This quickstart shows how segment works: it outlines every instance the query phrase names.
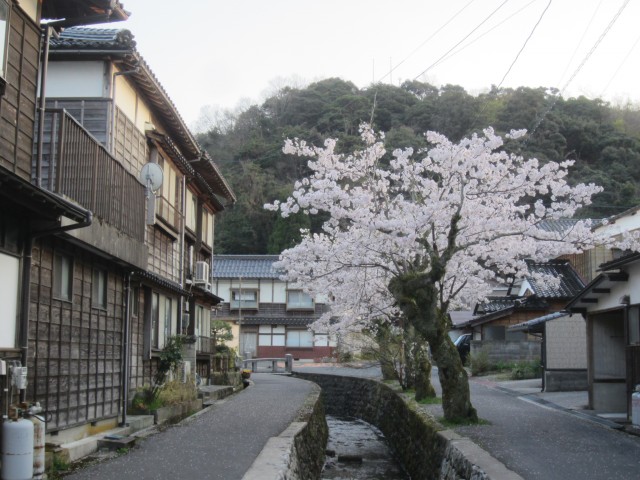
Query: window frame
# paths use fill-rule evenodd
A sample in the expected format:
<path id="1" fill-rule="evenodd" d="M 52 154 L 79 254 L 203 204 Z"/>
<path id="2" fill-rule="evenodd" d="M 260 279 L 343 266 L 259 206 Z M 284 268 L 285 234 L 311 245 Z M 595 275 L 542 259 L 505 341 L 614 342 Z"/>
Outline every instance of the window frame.
<path id="1" fill-rule="evenodd" d="M 314 349 L 314 334 L 312 331 L 305 329 L 287 329 L 285 342 L 286 348 L 291 349 Z M 310 335 L 310 339 L 307 343 L 309 344 L 302 345 L 301 342 L 302 339 L 301 334 Z M 297 345 L 290 341 L 290 337 L 293 341 L 293 337 L 297 334 L 298 338 Z"/>
<path id="2" fill-rule="evenodd" d="M 74 261 L 73 256 L 62 252 L 55 252 L 53 262 L 53 282 L 52 295 L 54 299 L 65 302 L 72 303 L 73 299 L 73 293 Z M 66 260 L 67 268 L 65 269 L 64 260 Z M 69 276 L 65 278 L 65 273 Z"/>
<path id="3" fill-rule="evenodd" d="M 91 300 L 92 308 L 96 309 L 105 310 L 107 309 L 108 273 L 106 269 L 101 267 L 94 267 L 92 274 L 92 298 Z"/>
<path id="4" fill-rule="evenodd" d="M 313 297 L 306 293 L 301 289 L 287 289 L 286 294 L 286 310 L 289 311 L 295 310 L 300 311 L 302 310 L 307 311 L 315 311 L 315 302 Z M 308 297 L 310 301 L 310 304 L 305 306 L 301 303 L 297 303 L 292 305 L 290 301 L 290 294 L 299 294 Z"/>
<path id="5" fill-rule="evenodd" d="M 270 324 L 266 325 L 259 325 L 258 332 L 258 346 L 267 346 L 286 347 L 286 337 L 287 331 L 285 325 L 273 325 Z"/>
<path id="6" fill-rule="evenodd" d="M 260 301 L 259 288 L 231 288 L 230 291 L 230 302 L 229 300 L 230 310 L 234 311 L 241 310 L 258 310 Z M 250 293 L 255 294 L 251 304 L 245 304 L 248 300 L 239 299 L 235 299 L 235 294 L 241 292 L 243 297 Z"/>
<path id="7" fill-rule="evenodd" d="M 5 10 L 4 20 L 0 20 L 0 24 L 4 21 L 5 26 L 4 36 L 0 31 L 0 96 L 3 95 L 6 83 L 9 49 L 9 42 L 11 26 L 11 4 L 6 0 L 0 0 L 0 12 L 1 15 L 3 9 Z M 0 19 L 3 17 L 0 15 Z"/>

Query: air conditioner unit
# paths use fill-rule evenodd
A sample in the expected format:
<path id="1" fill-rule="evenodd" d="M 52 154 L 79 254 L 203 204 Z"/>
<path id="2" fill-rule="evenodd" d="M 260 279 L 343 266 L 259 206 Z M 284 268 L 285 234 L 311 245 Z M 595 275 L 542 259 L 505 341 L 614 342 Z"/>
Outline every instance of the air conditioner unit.
<path id="1" fill-rule="evenodd" d="M 204 261 L 197 261 L 196 264 L 194 280 L 195 285 L 203 284 L 207 284 L 209 280 L 209 264 Z"/>
<path id="2" fill-rule="evenodd" d="M 212 285 L 211 283 L 207 283 L 204 287 L 204 288 L 207 292 L 212 293 Z"/>

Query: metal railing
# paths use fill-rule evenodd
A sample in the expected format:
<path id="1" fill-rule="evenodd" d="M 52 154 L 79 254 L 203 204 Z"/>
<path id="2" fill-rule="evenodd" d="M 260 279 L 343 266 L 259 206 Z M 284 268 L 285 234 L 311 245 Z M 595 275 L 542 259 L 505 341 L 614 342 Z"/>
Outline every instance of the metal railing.
<path id="1" fill-rule="evenodd" d="M 262 363 L 266 363 L 270 366 L 266 367 L 273 373 L 292 373 L 293 361 L 293 356 L 290 354 L 286 354 L 284 358 L 255 358 L 243 360 L 242 363 L 243 368 L 250 364 L 252 372 L 258 372 L 258 364 Z M 279 366 L 280 363 L 284 363 L 284 372 L 279 372 L 280 367 Z"/>
<path id="2" fill-rule="evenodd" d="M 45 112 L 42 172 L 42 186 L 56 193 L 65 195 L 93 212 L 94 216 L 139 241 L 144 241 L 145 215 L 145 197 L 144 186 L 119 162 L 79 123 L 63 109 L 49 109 Z"/>

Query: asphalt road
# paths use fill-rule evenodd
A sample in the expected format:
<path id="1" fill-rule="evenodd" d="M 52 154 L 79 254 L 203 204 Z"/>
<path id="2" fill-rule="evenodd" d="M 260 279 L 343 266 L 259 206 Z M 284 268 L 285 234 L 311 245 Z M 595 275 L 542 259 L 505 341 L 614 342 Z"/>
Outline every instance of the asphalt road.
<path id="1" fill-rule="evenodd" d="M 232 396 L 201 415 L 169 428 L 160 434 L 149 437 L 127 454 L 84 469 L 65 478 L 76 480 L 129 480 L 199 479 L 226 480 L 241 479 L 263 448 L 269 438 L 277 436 L 290 425 L 312 389 L 312 383 L 299 379 L 269 374 L 252 374 L 254 385 Z"/>
<path id="2" fill-rule="evenodd" d="M 456 427 L 454 431 L 471 439 L 512 470 L 528 480 L 636 480 L 640 478 L 640 438 L 578 417 L 572 414 L 534 404 L 518 396 L 471 381 L 472 401 L 480 417 L 491 424 L 485 425 Z M 442 415 L 440 406 L 428 406 L 435 415 Z"/>

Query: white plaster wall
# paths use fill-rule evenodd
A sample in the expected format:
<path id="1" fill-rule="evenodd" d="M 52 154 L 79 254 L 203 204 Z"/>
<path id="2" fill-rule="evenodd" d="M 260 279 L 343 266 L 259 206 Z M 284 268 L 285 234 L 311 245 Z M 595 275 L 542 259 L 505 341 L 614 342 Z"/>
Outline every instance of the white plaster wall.
<path id="1" fill-rule="evenodd" d="M 548 321 L 546 325 L 545 338 L 547 359 L 546 357 L 547 368 L 552 369 L 587 369 L 587 352 L 586 323 L 581 315 L 575 314 L 572 317 L 568 315 L 554 320 Z"/>
<path id="2" fill-rule="evenodd" d="M 0 253 L 0 280 L 0 304 L 2 307 L 2 315 L 0 315 L 0 348 L 16 348 L 16 328 L 18 317 L 18 294 L 19 276 L 20 262 L 18 258 Z"/>
<path id="3" fill-rule="evenodd" d="M 626 295 L 630 295 L 630 303 L 635 304 L 640 303 L 640 262 L 637 262 L 624 269 L 629 273 L 629 280 L 626 282 L 616 282 L 612 285 L 610 294 L 601 296 L 598 300 L 598 304 L 586 304 L 588 312 L 594 312 L 614 308 L 621 308 L 621 298 Z"/>
<path id="4" fill-rule="evenodd" d="M 48 70 L 46 88 L 46 93 L 47 97 L 71 98 L 99 98 L 106 97 L 105 66 L 104 62 L 98 61 L 75 62 L 73 61 L 55 61 L 49 63 Z"/>
<path id="5" fill-rule="evenodd" d="M 595 231 L 599 233 L 605 233 L 610 236 L 613 236 L 628 231 L 632 231 L 640 228 L 640 211 L 635 211 L 630 214 L 622 217 L 609 224 L 598 227 Z"/>
<path id="6" fill-rule="evenodd" d="M 115 77 L 115 102 L 117 106 L 129 119 L 133 121 L 137 128 L 144 133 L 146 121 L 152 123 L 152 116 L 150 110 L 129 82 L 126 75 L 120 75 Z"/>

